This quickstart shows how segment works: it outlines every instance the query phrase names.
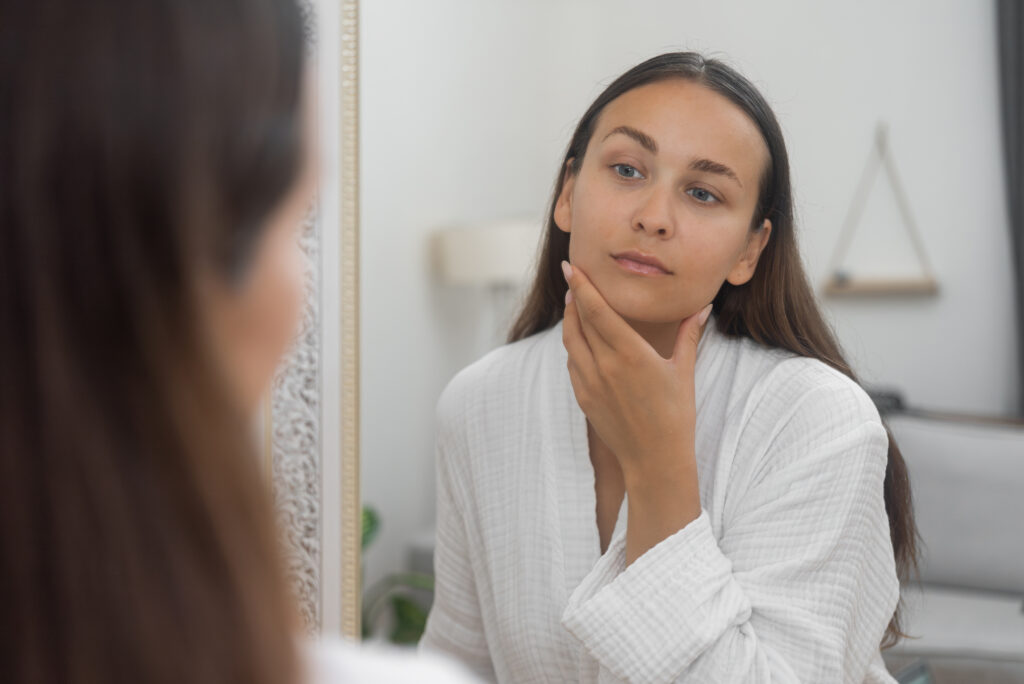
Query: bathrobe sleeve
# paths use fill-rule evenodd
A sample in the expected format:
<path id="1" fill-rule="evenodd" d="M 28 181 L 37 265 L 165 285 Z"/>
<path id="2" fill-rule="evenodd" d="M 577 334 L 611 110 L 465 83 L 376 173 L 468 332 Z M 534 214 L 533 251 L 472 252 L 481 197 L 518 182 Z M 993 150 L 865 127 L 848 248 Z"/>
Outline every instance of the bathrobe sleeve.
<path id="1" fill-rule="evenodd" d="M 878 653 L 880 641 L 898 600 L 899 589 L 883 496 L 883 483 L 887 460 L 887 435 L 866 395 L 842 385 L 824 386 L 806 393 L 784 419 L 755 429 L 762 453 L 728 491 L 720 538 L 715 537 L 708 511 L 625 566 L 625 534 L 620 534 L 572 594 L 562 622 L 600 664 L 599 682 L 684 682 L 864 682 Z M 751 440 L 739 439 L 739 448 L 753 449 Z"/>
<path id="2" fill-rule="evenodd" d="M 419 645 L 421 653 L 438 652 L 456 659 L 485 681 L 497 681 L 487 643 L 472 564 L 465 519 L 458 503 L 460 489 L 452 473 L 452 464 L 467 456 L 465 436 L 460 427 L 459 398 L 455 392 L 445 392 L 438 406 L 438 434 L 436 447 L 437 477 L 437 528 L 434 554 L 435 592 L 425 631 Z"/>

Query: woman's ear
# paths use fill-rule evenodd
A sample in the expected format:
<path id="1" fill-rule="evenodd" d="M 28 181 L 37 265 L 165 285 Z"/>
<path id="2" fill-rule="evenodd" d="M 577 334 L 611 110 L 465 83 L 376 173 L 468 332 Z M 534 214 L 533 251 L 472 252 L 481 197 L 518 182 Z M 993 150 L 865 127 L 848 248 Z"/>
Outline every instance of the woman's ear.
<path id="1" fill-rule="evenodd" d="M 572 213 L 572 194 L 576 177 L 572 167 L 574 159 L 570 158 L 566 162 L 561 192 L 560 192 L 555 205 L 553 215 L 555 225 L 562 231 L 566 233 L 571 233 Z"/>
<path id="2" fill-rule="evenodd" d="M 770 238 L 772 227 L 771 221 L 766 218 L 760 230 L 748 233 L 747 243 L 738 261 L 730 272 L 726 280 L 732 285 L 737 286 L 744 284 L 752 278 L 761 255 Z"/>

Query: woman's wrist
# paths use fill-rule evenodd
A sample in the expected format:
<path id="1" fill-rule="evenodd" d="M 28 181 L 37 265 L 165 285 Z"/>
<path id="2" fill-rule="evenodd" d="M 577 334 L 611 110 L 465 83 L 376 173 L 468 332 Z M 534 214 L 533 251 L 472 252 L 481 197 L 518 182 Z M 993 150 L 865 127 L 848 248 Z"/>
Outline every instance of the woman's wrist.
<path id="1" fill-rule="evenodd" d="M 622 470 L 627 493 L 645 497 L 677 497 L 681 492 L 697 486 L 696 460 L 692 449 L 680 449 L 676 446 L 663 448 L 659 446 L 633 455 L 629 458 L 618 458 Z"/>
<path id="2" fill-rule="evenodd" d="M 681 529 L 700 516 L 701 508 L 695 460 L 677 456 L 676 464 L 656 470 L 637 466 L 623 471 L 628 499 L 626 562 L 630 564 L 648 550 Z"/>

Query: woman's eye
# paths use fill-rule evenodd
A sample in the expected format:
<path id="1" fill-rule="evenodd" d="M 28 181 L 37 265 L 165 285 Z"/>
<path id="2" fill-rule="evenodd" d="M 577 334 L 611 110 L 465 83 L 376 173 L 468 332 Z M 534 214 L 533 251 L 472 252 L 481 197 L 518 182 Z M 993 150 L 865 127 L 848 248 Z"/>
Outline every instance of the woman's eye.
<path id="1" fill-rule="evenodd" d="M 611 168 L 621 177 L 630 179 L 639 178 L 643 178 L 642 174 L 634 167 L 627 164 L 614 164 Z"/>
<path id="2" fill-rule="evenodd" d="M 702 203 L 713 203 L 719 201 L 717 197 L 705 189 L 701 188 L 691 188 L 686 192 Z"/>

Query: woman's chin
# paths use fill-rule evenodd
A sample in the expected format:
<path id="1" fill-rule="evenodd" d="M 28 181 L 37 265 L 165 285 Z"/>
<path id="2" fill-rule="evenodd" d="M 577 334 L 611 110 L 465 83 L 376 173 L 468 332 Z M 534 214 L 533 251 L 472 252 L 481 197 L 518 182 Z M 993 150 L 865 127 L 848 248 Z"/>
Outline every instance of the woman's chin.
<path id="1" fill-rule="evenodd" d="M 646 326 L 676 324 L 685 318 L 678 305 L 668 308 L 663 305 L 659 306 L 658 300 L 668 299 L 664 294 L 657 296 L 651 290 L 632 287 L 628 284 L 599 281 L 595 278 L 594 284 L 611 308 L 634 327 L 638 325 Z"/>
<path id="2" fill-rule="evenodd" d="M 660 311 L 648 306 L 620 306 L 610 303 L 612 309 L 629 324 L 635 328 L 639 326 L 655 326 L 675 324 L 680 323 L 683 317 L 671 312 Z"/>

